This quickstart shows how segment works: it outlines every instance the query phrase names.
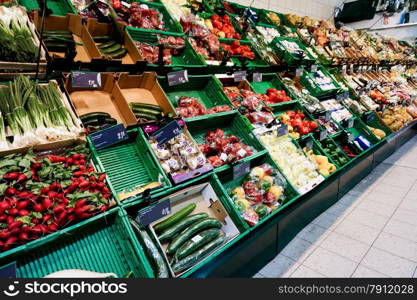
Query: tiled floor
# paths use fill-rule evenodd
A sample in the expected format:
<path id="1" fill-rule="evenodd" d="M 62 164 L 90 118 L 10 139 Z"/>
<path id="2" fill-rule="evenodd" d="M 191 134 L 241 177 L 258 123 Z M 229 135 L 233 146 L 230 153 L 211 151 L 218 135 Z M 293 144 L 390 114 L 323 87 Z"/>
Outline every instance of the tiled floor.
<path id="1" fill-rule="evenodd" d="M 417 277 L 417 135 L 377 167 L 370 174 L 334 205 L 320 215 L 301 231 L 273 260 L 257 273 L 254 277 L 409 277 Z"/>

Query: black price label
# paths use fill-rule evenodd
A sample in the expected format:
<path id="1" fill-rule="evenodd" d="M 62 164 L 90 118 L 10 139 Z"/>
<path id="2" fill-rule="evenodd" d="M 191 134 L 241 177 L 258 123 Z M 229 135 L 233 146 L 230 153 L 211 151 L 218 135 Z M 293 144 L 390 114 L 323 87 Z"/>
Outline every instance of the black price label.
<path id="1" fill-rule="evenodd" d="M 347 122 L 347 126 L 348 128 L 352 128 L 354 125 L 354 119 L 350 118 L 352 119 L 348 119 Z"/>
<path id="2" fill-rule="evenodd" d="M 326 111 L 325 116 L 325 122 L 327 122 L 331 120 L 331 116 L 332 112 L 330 111 Z"/>
<path id="3" fill-rule="evenodd" d="M 256 72 L 258 73 L 253 73 L 253 82 L 262 82 L 262 73 Z"/>
<path id="4" fill-rule="evenodd" d="M 0 278 L 16 278 L 16 262 L 13 262 L 1 267 L 0 268 Z M 13 296 L 17 295 L 16 291 L 14 290 L 10 290 L 10 287 L 9 290 L 4 290 L 4 293 L 8 296 Z"/>
<path id="5" fill-rule="evenodd" d="M 157 220 L 158 220 L 170 214 L 171 212 L 171 204 L 169 199 L 164 200 L 153 205 L 147 207 L 139 211 L 137 217 L 136 216 L 136 221 L 143 226 L 146 226 Z"/>
<path id="6" fill-rule="evenodd" d="M 303 75 L 303 71 L 305 71 L 301 68 L 297 68 L 296 71 L 296 77 L 299 77 Z"/>
<path id="7" fill-rule="evenodd" d="M 181 70 L 183 71 L 172 72 L 167 74 L 168 85 L 171 86 L 177 85 L 185 83 L 189 81 L 188 76 L 188 71 L 186 70 Z"/>
<path id="8" fill-rule="evenodd" d="M 322 130 L 321 130 L 319 134 L 319 140 L 321 141 L 327 138 L 328 133 L 326 129 Z"/>
<path id="9" fill-rule="evenodd" d="M 74 88 L 90 88 L 94 89 L 97 88 L 101 88 L 101 74 L 97 72 L 81 71 L 72 71 L 71 74 L 71 86 Z"/>
<path id="10" fill-rule="evenodd" d="M 234 166 L 233 169 L 233 175 L 234 179 L 238 178 L 250 172 L 250 162 L 244 162 Z"/>
<path id="11" fill-rule="evenodd" d="M 161 145 L 165 143 L 182 133 L 182 129 L 180 125 L 178 124 L 177 120 L 173 120 L 165 126 L 161 128 L 151 135 L 155 138 L 159 145 Z"/>
<path id="12" fill-rule="evenodd" d="M 102 149 L 109 146 L 124 140 L 128 139 L 128 135 L 125 129 L 123 124 L 118 124 L 113 126 L 93 133 L 89 135 L 91 140 L 97 149 Z"/>
<path id="13" fill-rule="evenodd" d="M 286 124 L 284 124 L 280 126 L 277 129 L 277 135 L 278 137 L 283 136 L 288 134 L 288 125 Z"/>
<path id="14" fill-rule="evenodd" d="M 311 66 L 311 72 L 315 72 L 313 73 L 317 72 L 318 68 L 318 66 L 314 64 Z"/>
<path id="15" fill-rule="evenodd" d="M 238 71 L 233 74 L 234 80 L 234 82 L 240 82 L 246 80 L 247 74 L 247 72 L 245 71 Z"/>
<path id="16" fill-rule="evenodd" d="M 374 120 L 375 116 L 374 113 L 370 113 L 368 114 L 367 114 L 366 118 L 366 122 L 369 123 L 370 123 Z"/>

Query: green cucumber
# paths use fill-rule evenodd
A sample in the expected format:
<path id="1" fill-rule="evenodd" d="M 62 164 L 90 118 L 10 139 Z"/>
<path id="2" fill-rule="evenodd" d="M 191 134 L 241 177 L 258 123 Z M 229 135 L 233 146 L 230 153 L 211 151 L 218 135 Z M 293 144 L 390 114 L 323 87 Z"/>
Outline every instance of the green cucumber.
<path id="1" fill-rule="evenodd" d="M 108 53 L 106 54 L 110 56 L 114 59 L 118 59 L 122 58 L 127 54 L 127 50 L 124 48 L 122 48 L 120 49 L 110 53 Z"/>
<path id="2" fill-rule="evenodd" d="M 214 250 L 225 243 L 227 241 L 227 237 L 224 235 L 222 235 L 217 238 L 213 240 L 194 253 L 189 255 L 171 266 L 172 270 L 176 273 L 178 273 L 186 269 L 191 267 L 197 263 L 199 261 L 204 258 Z"/>
<path id="3" fill-rule="evenodd" d="M 196 204 L 195 203 L 191 203 L 169 217 L 163 221 L 159 223 L 154 226 L 154 229 L 157 234 L 161 233 L 164 230 L 176 224 L 186 217 L 196 208 Z"/>
<path id="4" fill-rule="evenodd" d="M 186 229 L 177 236 L 169 245 L 167 249 L 167 253 L 171 255 L 174 255 L 177 250 L 187 241 L 193 236 L 198 233 L 206 229 L 213 228 L 221 228 L 222 226 L 221 222 L 217 220 L 212 218 L 208 218 L 197 222 L 193 224 Z"/>
<path id="5" fill-rule="evenodd" d="M 43 34 L 44 36 L 53 35 L 72 35 L 72 32 L 67 30 L 46 30 L 48 31 L 44 31 Z"/>
<path id="6" fill-rule="evenodd" d="M 107 49 L 115 45 L 118 45 L 117 42 L 116 42 L 113 40 L 106 42 L 99 45 L 97 47 L 101 50 Z"/>
<path id="7" fill-rule="evenodd" d="M 158 115 L 162 113 L 160 112 L 155 110 L 144 108 L 140 108 L 132 107 L 132 111 L 135 113 L 139 113 L 153 115 Z"/>
<path id="8" fill-rule="evenodd" d="M 164 230 L 158 237 L 159 241 L 162 243 L 169 240 L 173 239 L 179 233 L 183 230 L 185 229 L 192 224 L 203 219 L 209 218 L 207 213 L 200 213 L 198 214 L 190 215 L 178 223 Z"/>
<path id="9" fill-rule="evenodd" d="M 157 105 L 145 103 L 132 102 L 128 104 L 130 105 L 130 107 L 138 108 L 142 108 L 155 110 L 161 112 L 163 111 L 161 107 Z"/>
<path id="10" fill-rule="evenodd" d="M 113 46 L 102 49 L 100 49 L 101 52 L 107 55 L 111 55 L 109 54 L 112 53 L 121 49 L 122 49 L 122 46 L 120 44 L 117 44 L 113 45 Z"/>
<path id="11" fill-rule="evenodd" d="M 99 43 L 103 43 L 111 41 L 111 37 L 107 35 L 103 35 L 101 36 L 93 36 L 93 38 L 94 42 Z"/>
<path id="12" fill-rule="evenodd" d="M 178 261 L 184 258 L 210 242 L 220 236 L 221 232 L 222 231 L 216 228 L 212 228 L 201 232 L 193 237 L 182 245 L 177 251 L 175 254 L 175 259 Z"/>
<path id="13" fill-rule="evenodd" d="M 134 113 L 135 117 L 138 119 L 145 119 L 151 121 L 157 121 L 158 119 L 156 115 L 152 115 L 139 113 Z"/>
<path id="14" fill-rule="evenodd" d="M 138 225 L 137 222 L 130 218 L 130 222 L 133 228 L 136 232 L 144 246 L 147 255 L 150 259 L 155 274 L 154 275 L 158 278 L 169 278 L 169 270 L 167 264 L 165 260 L 152 240 L 148 234 L 145 230 L 141 230 Z"/>
<path id="15" fill-rule="evenodd" d="M 103 112 L 90 112 L 92 113 L 87 113 L 80 116 L 80 118 L 83 123 L 88 121 L 89 120 L 94 120 L 100 118 L 111 118 L 111 115 L 109 113 Z"/>

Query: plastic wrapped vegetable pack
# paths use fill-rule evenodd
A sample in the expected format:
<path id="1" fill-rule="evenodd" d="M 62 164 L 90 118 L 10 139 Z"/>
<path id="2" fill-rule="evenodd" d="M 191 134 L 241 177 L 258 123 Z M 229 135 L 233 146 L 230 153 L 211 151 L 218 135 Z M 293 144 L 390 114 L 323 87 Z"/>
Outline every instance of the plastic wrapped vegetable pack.
<path id="1" fill-rule="evenodd" d="M 276 170 L 267 164 L 263 164 L 252 169 L 245 177 L 241 185 L 230 190 L 230 194 L 235 205 L 240 212 L 242 217 L 250 226 L 254 226 L 261 220 L 267 216 L 281 205 L 285 199 L 284 192 L 286 185 L 285 181 Z"/>
<path id="2" fill-rule="evenodd" d="M 307 186 L 316 182 L 320 182 L 324 179 L 318 172 L 315 164 L 304 155 L 302 151 L 297 148 L 287 134 L 278 138 L 276 130 L 272 130 L 263 134 L 259 138 L 260 141 L 270 153 L 273 159 L 281 169 L 290 182 L 298 189 L 301 191 Z"/>

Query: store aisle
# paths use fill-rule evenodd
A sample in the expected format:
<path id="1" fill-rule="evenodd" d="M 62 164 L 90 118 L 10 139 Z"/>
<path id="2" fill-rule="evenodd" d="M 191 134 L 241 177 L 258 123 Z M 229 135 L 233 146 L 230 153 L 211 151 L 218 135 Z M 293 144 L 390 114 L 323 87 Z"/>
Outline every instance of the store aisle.
<path id="1" fill-rule="evenodd" d="M 315 219 L 296 236 L 278 256 L 256 274 L 255 277 L 405 277 L 417 277 L 417 135 L 376 168 L 370 174 L 334 205 Z"/>

